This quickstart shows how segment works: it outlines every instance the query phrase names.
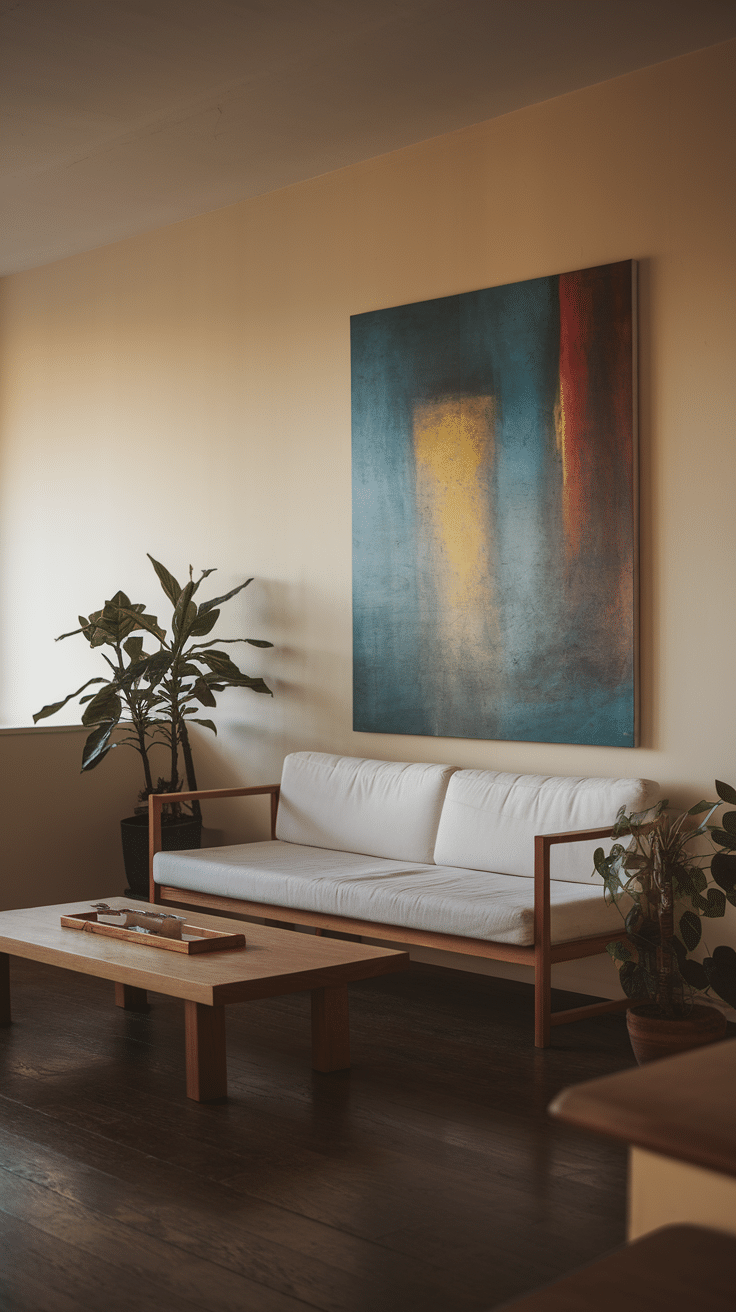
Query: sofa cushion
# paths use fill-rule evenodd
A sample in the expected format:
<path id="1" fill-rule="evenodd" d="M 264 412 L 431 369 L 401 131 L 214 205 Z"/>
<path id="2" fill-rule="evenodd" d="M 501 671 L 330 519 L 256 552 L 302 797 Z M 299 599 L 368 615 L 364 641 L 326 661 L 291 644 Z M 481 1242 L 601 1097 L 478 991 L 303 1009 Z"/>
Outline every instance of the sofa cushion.
<path id="1" fill-rule="evenodd" d="M 154 859 L 154 877 L 157 883 L 215 895 L 375 922 L 377 937 L 383 924 L 518 945 L 533 944 L 533 884 L 527 879 L 501 874 L 367 857 L 363 855 L 277 841 L 268 841 L 180 853 L 158 853 Z M 601 880 L 589 880 L 587 889 L 576 883 L 556 883 L 551 888 L 551 929 L 553 942 L 584 937 L 599 932 L 616 932 L 621 926 L 621 912 L 605 903 Z"/>
<path id="2" fill-rule="evenodd" d="M 410 862 L 431 863 L 442 806 L 454 766 L 376 761 L 312 752 L 299 752 L 287 755 L 283 767 L 276 833 L 278 839 L 293 843 L 335 849 Z"/>
<path id="3" fill-rule="evenodd" d="M 458 770 L 450 780 L 440 822 L 434 854 L 435 863 L 534 877 L 534 835 L 563 832 L 612 825 L 621 806 L 636 813 L 656 803 L 659 785 L 643 779 L 627 779 L 548 777 L 477 770 Z M 593 852 L 601 840 L 561 845 L 551 850 L 551 878 L 590 884 L 593 867 Z"/>

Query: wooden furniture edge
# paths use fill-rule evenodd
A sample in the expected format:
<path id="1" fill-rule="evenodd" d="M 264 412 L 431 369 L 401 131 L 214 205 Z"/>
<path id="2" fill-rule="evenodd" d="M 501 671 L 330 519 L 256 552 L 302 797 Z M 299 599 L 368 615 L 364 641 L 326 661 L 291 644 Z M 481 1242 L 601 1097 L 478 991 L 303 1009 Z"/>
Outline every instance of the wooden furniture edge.
<path id="1" fill-rule="evenodd" d="M 247 917 L 274 919 L 285 924 L 300 924 L 315 928 L 324 928 L 369 937 L 461 952 L 465 955 L 485 956 L 518 964 L 533 965 L 534 946 L 508 945 L 444 934 L 434 931 L 424 931 L 372 921 L 367 921 L 326 913 L 310 912 L 274 904 L 268 904 L 199 893 L 170 886 L 159 886 L 162 902 L 170 905 L 195 906 Z"/>
<path id="2" fill-rule="evenodd" d="M 549 1105 L 550 1114 L 585 1131 L 600 1134 L 654 1154 L 736 1178 L 736 1148 L 730 1091 L 736 1069 L 736 1039 L 728 1039 L 562 1089 Z"/>
<path id="3" fill-rule="evenodd" d="M 276 819 L 280 792 L 280 784 L 269 784 L 218 789 L 196 790 L 167 794 L 151 794 L 148 799 L 149 811 L 149 902 L 155 904 L 159 901 L 158 888 L 153 879 L 153 859 L 156 853 L 162 850 L 161 821 L 162 810 L 164 805 L 171 802 L 185 802 L 271 794 L 270 819 L 271 840 L 275 838 Z"/>
<path id="4" fill-rule="evenodd" d="M 558 962 L 573 960 L 602 951 L 617 935 L 611 934 L 591 936 L 586 952 L 579 949 L 587 940 L 570 940 L 566 943 L 551 945 L 550 874 L 551 847 L 559 845 L 613 836 L 615 825 L 579 830 L 535 835 L 534 868 L 534 937 L 535 959 L 535 1047 L 549 1046 L 552 1025 L 571 1023 L 586 1016 L 626 1007 L 628 1000 L 616 1000 L 616 1008 L 601 1002 L 586 1007 L 569 1009 L 565 1019 L 565 1012 L 555 1013 L 560 1018 L 553 1020 L 551 1006 L 551 966 Z M 567 951 L 576 943 L 579 950 Z"/>
<path id="5" fill-rule="evenodd" d="M 9 953 L 0 950 L 0 1026 L 10 1025 L 12 1020 L 11 1011 L 10 978 L 9 969 Z"/>
<path id="6" fill-rule="evenodd" d="M 280 996 L 295 992 L 304 992 L 319 988 L 345 985 L 400 972 L 409 968 L 410 962 L 409 953 L 398 950 L 383 949 L 383 954 L 376 957 L 357 957 L 338 963 L 306 967 L 301 970 L 233 982 L 223 982 L 212 985 L 212 1001 L 216 1004 L 228 1004 Z"/>

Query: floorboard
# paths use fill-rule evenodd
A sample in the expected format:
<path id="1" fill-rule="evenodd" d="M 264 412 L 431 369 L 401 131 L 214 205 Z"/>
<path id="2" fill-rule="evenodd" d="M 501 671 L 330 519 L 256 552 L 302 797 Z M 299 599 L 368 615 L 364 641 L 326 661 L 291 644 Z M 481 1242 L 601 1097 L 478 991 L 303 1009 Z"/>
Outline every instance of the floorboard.
<path id="1" fill-rule="evenodd" d="M 114 1007 L 112 985 L 47 966 L 12 960 L 13 1025 L 0 1031 L 0 1312 L 112 1312 L 132 1306 L 145 1312 L 293 1312 L 306 1307 L 328 1312 L 481 1312 L 593 1259 L 624 1239 L 625 1150 L 550 1121 L 545 1109 L 557 1090 L 570 1083 L 633 1065 L 622 1015 L 611 1015 L 555 1030 L 551 1049 L 541 1052 L 532 1047 L 532 995 L 529 986 L 429 967 L 351 987 L 352 1071 L 320 1076 L 310 1070 L 309 996 L 304 994 L 227 1008 L 229 1102 L 207 1107 L 185 1098 L 183 1006 L 155 994 L 147 1016 Z"/>

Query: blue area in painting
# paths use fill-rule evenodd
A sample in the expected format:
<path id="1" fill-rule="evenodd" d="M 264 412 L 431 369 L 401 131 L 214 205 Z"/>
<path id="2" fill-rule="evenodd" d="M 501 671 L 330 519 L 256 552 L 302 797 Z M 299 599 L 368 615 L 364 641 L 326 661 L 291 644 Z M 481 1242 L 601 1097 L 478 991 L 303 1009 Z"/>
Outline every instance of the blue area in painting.
<path id="1" fill-rule="evenodd" d="M 357 731 L 617 745 L 633 744 L 633 659 L 611 674 L 596 652 L 602 623 L 594 587 L 571 610 L 570 585 L 562 548 L 561 461 L 553 422 L 559 387 L 560 313 L 556 276 L 354 316 L 351 321 L 353 456 L 354 726 Z M 488 516 L 495 631 L 502 636 L 492 664 L 448 657 L 441 630 L 419 601 L 433 582 L 418 552 L 417 477 L 411 422 L 416 403 L 490 395 L 494 401 L 494 456 L 481 484 Z"/>

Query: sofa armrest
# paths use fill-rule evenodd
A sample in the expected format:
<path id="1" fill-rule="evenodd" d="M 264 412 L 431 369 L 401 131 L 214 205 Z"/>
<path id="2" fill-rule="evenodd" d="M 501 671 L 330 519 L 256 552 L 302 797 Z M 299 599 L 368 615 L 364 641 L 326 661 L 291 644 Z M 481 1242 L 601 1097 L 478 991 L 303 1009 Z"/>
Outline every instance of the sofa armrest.
<path id="1" fill-rule="evenodd" d="M 272 784 L 219 789 L 197 790 L 167 794 L 149 794 L 149 899 L 152 903 L 157 901 L 157 893 L 153 878 L 153 856 L 162 849 L 161 826 L 162 809 L 165 804 L 175 802 L 188 802 L 196 800 L 209 800 L 255 795 L 271 795 L 271 839 L 275 838 L 275 830 L 280 788 L 280 784 Z"/>
<path id="2" fill-rule="evenodd" d="M 551 966 L 550 863 L 551 847 L 558 845 L 613 836 L 615 825 L 592 829 L 572 831 L 553 834 L 535 835 L 534 878 L 534 940 L 535 962 L 535 1042 L 537 1047 L 546 1047 L 549 1043 L 552 1020 L 551 1011 Z"/>
<path id="3" fill-rule="evenodd" d="M 537 946 L 548 952 L 550 945 L 550 863 L 552 846 L 580 841 L 599 839 L 613 836 L 615 825 L 584 830 L 569 831 L 553 834 L 535 835 L 534 874 L 534 941 Z"/>

